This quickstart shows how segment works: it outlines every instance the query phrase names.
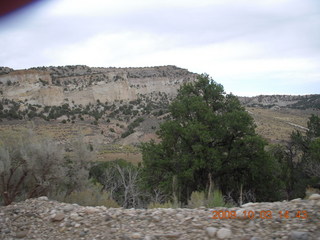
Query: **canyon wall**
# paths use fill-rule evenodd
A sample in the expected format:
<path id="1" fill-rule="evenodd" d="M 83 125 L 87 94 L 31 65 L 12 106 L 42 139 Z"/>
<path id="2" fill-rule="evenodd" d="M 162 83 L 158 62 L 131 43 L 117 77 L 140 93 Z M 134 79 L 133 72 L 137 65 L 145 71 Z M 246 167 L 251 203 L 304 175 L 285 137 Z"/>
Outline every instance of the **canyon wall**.
<path id="1" fill-rule="evenodd" d="M 83 104 L 94 103 L 98 101 L 105 102 L 110 102 L 118 100 L 129 101 L 137 99 L 141 95 L 151 96 L 164 93 L 170 98 L 175 96 L 181 84 L 194 81 L 198 75 L 174 66 L 151 67 L 141 68 L 92 68 L 85 66 L 66 66 L 64 67 L 41 67 L 24 70 L 14 70 L 7 68 L 0 68 L 0 98 L 5 98 L 17 101 L 26 101 L 32 104 L 47 105 L 60 105 L 64 103 L 73 101 L 78 104 Z"/>

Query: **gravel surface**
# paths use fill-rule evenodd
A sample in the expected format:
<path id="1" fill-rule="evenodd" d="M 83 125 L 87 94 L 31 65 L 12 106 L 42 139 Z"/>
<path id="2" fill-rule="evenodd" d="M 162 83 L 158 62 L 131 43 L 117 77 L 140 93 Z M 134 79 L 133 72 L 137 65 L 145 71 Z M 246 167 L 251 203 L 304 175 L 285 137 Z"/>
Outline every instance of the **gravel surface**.
<path id="1" fill-rule="evenodd" d="M 189 209 L 185 208 L 175 209 L 132 209 L 97 207 L 85 207 L 74 204 L 68 204 L 50 200 L 46 197 L 31 199 L 0 208 L 0 239 L 61 239 L 65 240 L 70 239 L 123 239 L 127 240 L 134 239 L 154 240 L 159 239 L 225 239 L 258 240 L 267 239 L 320 240 L 320 194 L 314 194 L 307 200 L 297 199 L 290 201 L 267 203 L 248 203 L 239 208 L 223 208 L 209 209 L 205 208 Z"/>

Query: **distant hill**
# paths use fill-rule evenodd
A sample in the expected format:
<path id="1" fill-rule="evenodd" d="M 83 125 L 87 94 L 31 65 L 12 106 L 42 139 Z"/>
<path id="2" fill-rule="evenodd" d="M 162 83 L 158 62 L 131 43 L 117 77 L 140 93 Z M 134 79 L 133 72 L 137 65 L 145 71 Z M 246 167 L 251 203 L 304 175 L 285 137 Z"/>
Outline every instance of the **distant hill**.
<path id="1" fill-rule="evenodd" d="M 137 100 L 140 96 L 149 97 L 154 99 L 165 93 L 169 99 L 175 96 L 180 85 L 187 82 L 194 81 L 198 75 L 184 69 L 173 66 L 150 67 L 140 68 L 93 68 L 78 65 L 76 66 L 54 67 L 40 67 L 23 70 L 15 70 L 4 67 L 0 68 L 0 98 L 18 101 L 24 101 L 33 104 L 46 105 L 51 106 L 74 102 L 77 104 L 85 105 L 90 103 L 94 105 L 97 101 L 104 102 L 112 102 L 118 100 L 128 101 Z"/>
<path id="2" fill-rule="evenodd" d="M 270 108 L 277 109 L 282 108 L 301 109 L 305 110 L 306 109 L 315 109 L 320 110 L 320 94 L 315 94 L 311 95 L 261 95 L 253 97 L 239 97 L 239 99 L 242 103 L 243 104 L 248 107 L 255 107 Z"/>
<path id="3" fill-rule="evenodd" d="M 94 146 L 101 160 L 111 160 L 117 158 L 125 158 L 135 162 L 141 160 L 141 155 L 136 146 L 139 142 L 149 141 L 151 139 L 157 140 L 155 133 L 161 122 L 168 118 L 168 106 L 171 100 L 175 97 L 180 86 L 184 83 L 195 81 L 198 75 L 187 70 L 173 66 L 168 66 L 137 68 L 93 68 L 79 65 L 75 66 L 53 67 L 40 67 L 23 70 L 15 70 L 5 67 L 0 67 L 0 135 L 6 131 L 17 130 L 24 128 L 32 128 L 40 134 L 50 135 L 65 145 L 69 139 L 81 135 L 85 140 Z M 320 95 L 293 96 L 287 95 L 261 95 L 254 97 L 239 97 L 239 99 L 253 117 L 257 126 L 257 132 L 272 143 L 283 143 L 288 140 L 290 133 L 296 129 L 305 131 L 308 118 L 312 113 L 319 114 L 320 110 Z"/>

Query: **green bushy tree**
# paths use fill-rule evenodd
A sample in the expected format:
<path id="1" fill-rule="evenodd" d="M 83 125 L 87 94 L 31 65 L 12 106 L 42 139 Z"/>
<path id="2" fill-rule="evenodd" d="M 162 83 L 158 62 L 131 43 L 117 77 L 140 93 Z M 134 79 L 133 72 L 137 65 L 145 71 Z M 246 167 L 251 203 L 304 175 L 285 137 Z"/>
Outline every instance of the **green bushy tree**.
<path id="1" fill-rule="evenodd" d="M 318 187 L 320 186 L 320 119 L 317 115 L 312 115 L 309 119 L 307 126 L 309 127 L 305 135 L 300 132 L 301 131 L 296 131 L 291 134 L 291 143 L 298 149 L 300 158 L 299 157 L 296 161 L 300 163 L 301 167 L 300 170 L 306 175 L 303 180 L 307 180 L 305 185 L 314 185 Z"/>
<path id="2" fill-rule="evenodd" d="M 182 86 L 179 91 L 177 97 L 171 104 L 169 108 L 171 115 L 171 119 L 163 123 L 157 133 L 161 140 L 160 144 L 153 142 L 142 144 L 144 175 L 147 187 L 159 186 L 164 192 L 177 194 L 180 201 L 186 203 L 192 192 L 207 190 L 212 180 L 224 194 L 228 194 L 238 201 L 240 191 L 245 192 L 249 191 L 254 195 L 256 200 L 272 200 L 277 197 L 275 187 L 277 170 L 275 161 L 264 149 L 267 143 L 255 133 L 255 126 L 251 117 L 241 105 L 237 98 L 231 94 L 225 94 L 223 86 L 215 82 L 207 75 L 201 75 L 195 83 L 189 83 Z M 172 181 L 176 176 L 178 184 L 175 190 L 172 186 Z"/>

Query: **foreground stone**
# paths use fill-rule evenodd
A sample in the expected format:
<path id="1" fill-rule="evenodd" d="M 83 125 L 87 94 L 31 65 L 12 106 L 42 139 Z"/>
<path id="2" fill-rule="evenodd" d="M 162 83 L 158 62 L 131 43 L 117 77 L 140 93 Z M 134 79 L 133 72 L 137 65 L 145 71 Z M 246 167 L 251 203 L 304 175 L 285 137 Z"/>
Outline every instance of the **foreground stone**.
<path id="1" fill-rule="evenodd" d="M 277 239 L 308 240 L 320 240 L 320 198 L 315 195 L 309 200 L 296 199 L 290 202 L 258 203 L 245 204 L 240 208 L 226 208 L 208 209 L 204 208 L 194 209 L 130 209 L 98 207 L 85 207 L 74 204 L 67 204 L 49 200 L 45 197 L 31 199 L 4 207 L 0 207 L 0 239 L 58 239 L 88 239 L 92 240 L 113 239 L 138 239 L 145 240 L 178 239 L 182 240 L 189 239 L 229 239 L 252 240 Z M 236 219 L 230 219 L 232 215 Z"/>

